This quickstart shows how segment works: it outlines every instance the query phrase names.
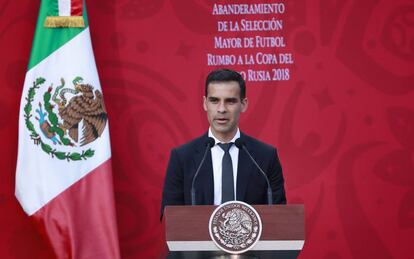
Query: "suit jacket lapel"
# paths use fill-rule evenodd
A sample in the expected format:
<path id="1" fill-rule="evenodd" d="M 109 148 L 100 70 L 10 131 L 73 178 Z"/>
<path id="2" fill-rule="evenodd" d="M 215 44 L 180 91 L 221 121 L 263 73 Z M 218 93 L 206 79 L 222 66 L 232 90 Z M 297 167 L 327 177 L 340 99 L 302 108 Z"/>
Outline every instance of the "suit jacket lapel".
<path id="1" fill-rule="evenodd" d="M 241 149 L 239 150 L 238 161 L 237 183 L 236 184 L 237 188 L 236 190 L 237 200 L 244 201 L 246 193 L 247 185 L 249 182 L 250 175 L 255 169 L 254 165 L 251 161 L 247 154 L 244 150 Z M 244 134 L 242 132 L 241 134 L 241 138 L 246 141 L 247 141 L 246 138 L 243 138 Z M 246 145 L 249 150 L 248 142 L 246 142 L 245 142 Z M 251 150 L 248 151 L 252 152 Z"/>
<path id="2" fill-rule="evenodd" d="M 211 151 L 209 151 L 203 164 L 201 168 L 195 184 L 196 188 L 196 200 L 197 204 L 209 205 L 214 203 L 214 184 L 212 162 L 211 155 Z M 205 151 L 206 146 L 205 144 L 208 137 L 207 133 L 201 137 L 200 142 L 197 146 L 195 151 L 194 160 L 193 158 L 194 166 L 194 174 L 197 169 L 201 161 Z"/>

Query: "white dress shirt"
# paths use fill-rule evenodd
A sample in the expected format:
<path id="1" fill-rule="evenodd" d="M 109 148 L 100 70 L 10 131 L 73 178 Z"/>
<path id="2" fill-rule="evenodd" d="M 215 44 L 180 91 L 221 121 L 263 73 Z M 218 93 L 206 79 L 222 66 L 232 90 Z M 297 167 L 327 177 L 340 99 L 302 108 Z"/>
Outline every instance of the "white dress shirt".
<path id="1" fill-rule="evenodd" d="M 215 141 L 215 145 L 211 148 L 212 164 L 213 168 L 214 190 L 214 204 L 219 206 L 222 202 L 222 160 L 225 152 L 221 147 L 216 144 L 223 142 L 214 137 L 210 128 L 208 132 L 208 136 L 213 138 Z M 232 161 L 233 172 L 234 188 L 234 196 L 237 201 L 236 191 L 237 179 L 238 158 L 239 149 L 233 144 L 229 151 Z M 234 142 L 240 137 L 240 132 L 238 128 L 236 133 L 232 140 L 226 143 Z"/>

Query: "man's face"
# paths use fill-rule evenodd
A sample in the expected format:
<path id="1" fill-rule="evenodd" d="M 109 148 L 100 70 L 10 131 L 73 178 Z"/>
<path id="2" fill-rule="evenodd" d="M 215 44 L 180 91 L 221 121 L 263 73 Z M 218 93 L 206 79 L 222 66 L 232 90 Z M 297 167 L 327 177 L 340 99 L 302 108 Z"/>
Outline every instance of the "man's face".
<path id="1" fill-rule="evenodd" d="M 207 113 L 208 120 L 211 127 L 212 132 L 215 137 L 222 141 L 230 141 L 234 136 L 237 130 L 240 114 L 242 112 L 246 111 L 248 105 L 247 98 L 240 100 L 240 88 L 238 82 L 231 81 L 229 82 L 213 82 L 208 85 L 207 96 L 204 96 L 204 109 Z"/>

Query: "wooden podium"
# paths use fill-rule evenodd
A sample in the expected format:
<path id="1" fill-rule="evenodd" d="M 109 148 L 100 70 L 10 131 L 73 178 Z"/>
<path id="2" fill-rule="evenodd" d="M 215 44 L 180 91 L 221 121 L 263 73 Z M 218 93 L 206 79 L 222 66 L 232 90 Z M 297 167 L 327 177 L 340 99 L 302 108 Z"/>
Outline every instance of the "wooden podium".
<path id="1" fill-rule="evenodd" d="M 166 232 L 166 239 L 169 252 L 167 258 L 273 258 L 296 258 L 303 247 L 305 238 L 304 217 L 304 205 L 253 205 L 261 217 L 263 229 L 260 240 L 257 243 L 251 250 L 239 255 L 229 255 L 219 249 L 210 238 L 208 227 L 211 214 L 217 206 L 203 205 L 199 206 L 168 206 L 165 208 L 164 217 Z"/>

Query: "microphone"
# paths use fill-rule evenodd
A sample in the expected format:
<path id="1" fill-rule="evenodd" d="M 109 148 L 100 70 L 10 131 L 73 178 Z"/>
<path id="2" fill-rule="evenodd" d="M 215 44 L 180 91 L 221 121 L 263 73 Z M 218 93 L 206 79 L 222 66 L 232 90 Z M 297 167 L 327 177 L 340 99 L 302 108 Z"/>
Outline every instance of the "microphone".
<path id="1" fill-rule="evenodd" d="M 240 149 L 243 149 L 248 155 L 251 160 L 259 170 L 266 180 L 268 188 L 267 187 L 267 191 L 268 205 L 272 205 L 273 201 L 272 192 L 269 180 L 266 174 L 265 173 L 257 163 L 248 150 L 246 146 L 244 141 L 242 139 L 238 138 L 235 142 L 236 147 Z"/>
<path id="2" fill-rule="evenodd" d="M 191 190 L 191 205 L 196 205 L 195 198 L 195 191 L 194 184 L 196 179 L 203 164 L 205 160 L 209 150 L 215 145 L 215 140 L 211 137 L 210 136 L 206 142 L 206 148 L 202 159 L 197 169 L 192 181 Z"/>

